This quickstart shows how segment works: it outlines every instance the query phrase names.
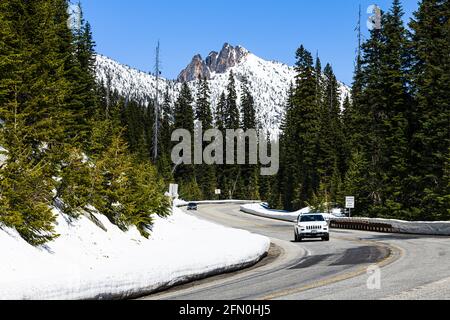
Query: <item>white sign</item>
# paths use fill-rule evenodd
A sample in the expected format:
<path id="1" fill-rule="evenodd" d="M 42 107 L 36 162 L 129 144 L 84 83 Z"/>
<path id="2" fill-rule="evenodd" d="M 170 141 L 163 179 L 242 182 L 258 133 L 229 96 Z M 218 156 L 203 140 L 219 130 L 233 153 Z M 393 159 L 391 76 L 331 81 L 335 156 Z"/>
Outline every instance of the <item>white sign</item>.
<path id="1" fill-rule="evenodd" d="M 349 209 L 354 209 L 355 207 L 355 197 L 351 196 L 352 197 L 346 197 L 346 208 Z"/>
<path id="2" fill-rule="evenodd" d="M 221 190 L 220 189 L 216 189 L 215 192 L 216 195 L 220 195 L 221 194 Z"/>
<path id="3" fill-rule="evenodd" d="M 169 193 L 171 197 L 177 197 L 178 195 L 178 184 L 170 184 L 169 189 Z"/>

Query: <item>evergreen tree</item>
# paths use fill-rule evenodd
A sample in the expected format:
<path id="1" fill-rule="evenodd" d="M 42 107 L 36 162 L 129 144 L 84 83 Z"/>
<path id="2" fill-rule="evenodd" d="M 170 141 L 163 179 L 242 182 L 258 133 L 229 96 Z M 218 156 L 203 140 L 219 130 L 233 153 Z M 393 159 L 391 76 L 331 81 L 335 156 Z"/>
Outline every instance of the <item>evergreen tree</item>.
<path id="1" fill-rule="evenodd" d="M 56 160 L 60 159 L 58 148 L 64 141 L 64 132 L 61 119 L 67 115 L 65 101 L 69 93 L 69 82 L 65 77 L 66 63 L 71 53 L 70 33 L 67 27 L 66 2 L 35 1 L 31 2 L 9 1 L 1 3 L 0 12 L 1 35 L 0 63 L 2 74 L 0 81 L 0 116 L 2 120 L 1 137 L 1 144 L 7 151 L 7 157 L 0 170 L 1 183 L 1 220 L 18 231 L 30 244 L 41 244 L 54 238 L 53 223 L 55 219 L 50 208 L 52 201 L 53 178 L 57 165 Z M 46 28 L 41 28 L 45 21 Z"/>
<path id="2" fill-rule="evenodd" d="M 95 44 L 92 37 L 92 33 L 90 24 L 84 20 L 83 12 L 80 3 L 78 4 L 79 18 L 79 26 L 74 26 L 72 32 L 73 50 L 75 54 L 75 59 L 70 60 L 70 67 L 67 76 L 72 82 L 71 91 L 68 101 L 68 105 L 71 110 L 71 116 L 67 118 L 66 130 L 71 138 L 75 138 L 75 142 L 81 143 L 85 147 L 89 147 L 89 142 L 91 134 L 92 122 L 97 106 L 95 64 Z"/>
<path id="3" fill-rule="evenodd" d="M 344 161 L 344 156 L 342 151 L 344 139 L 342 129 L 342 125 L 340 117 L 340 106 L 338 82 L 333 72 L 331 65 L 327 64 L 324 70 L 323 94 L 323 99 L 319 103 L 318 110 L 320 110 L 320 130 L 318 136 L 318 157 L 317 168 L 321 177 L 321 181 L 328 190 L 331 185 L 331 179 L 333 175 L 340 175 L 339 165 Z M 338 170 L 338 172 L 333 171 Z"/>
<path id="4" fill-rule="evenodd" d="M 225 118 L 226 100 L 226 96 L 224 92 L 222 92 L 220 96 L 215 115 L 215 127 L 223 132 L 225 128 Z"/>
<path id="5" fill-rule="evenodd" d="M 113 222 L 124 228 L 135 224 L 145 236 L 152 214 L 167 215 L 169 206 L 167 199 L 162 196 L 163 188 L 151 164 L 142 162 L 131 156 L 122 136 L 123 101 L 116 91 L 111 92 L 110 76 L 105 89 L 97 87 L 95 83 L 94 45 L 89 24 L 82 19 L 81 28 L 70 30 L 68 24 L 67 0 L 53 0 L 19 1 L 13 0 L 0 3 L 0 143 L 0 222 L 17 230 L 25 240 L 34 245 L 39 245 L 53 239 L 55 218 L 51 208 L 55 206 L 74 218 L 93 205 L 108 216 Z M 128 116 L 130 140 L 137 141 L 146 125 L 142 104 L 136 103 L 136 114 Z"/>
<path id="6" fill-rule="evenodd" d="M 367 209 L 370 204 L 370 194 L 366 186 L 367 167 L 366 160 L 366 156 L 358 151 L 354 151 L 350 160 L 349 164 L 349 168 L 347 171 L 343 181 L 341 197 L 342 198 L 346 196 L 354 196 L 356 200 L 356 206 L 354 210 L 354 214 L 360 216 L 367 215 Z"/>
<path id="7" fill-rule="evenodd" d="M 408 59 L 406 31 L 402 19 L 403 13 L 399 0 L 394 0 L 391 10 L 383 16 L 383 40 L 384 44 L 382 52 L 381 66 L 383 94 L 380 98 L 382 102 L 381 110 L 384 142 L 386 146 L 383 154 L 384 188 L 385 213 L 379 212 L 388 217 L 410 218 L 408 211 L 409 203 L 404 184 L 409 173 L 408 166 L 409 143 L 408 132 L 408 115 L 411 99 L 409 99 L 407 85 Z"/>
<path id="8" fill-rule="evenodd" d="M 311 54 L 302 45 L 297 51 L 296 56 L 297 60 L 296 65 L 296 85 L 293 98 L 293 106 L 291 110 L 288 114 L 288 127 L 286 130 L 286 157 L 285 161 L 289 164 L 286 174 L 288 180 L 285 184 L 285 188 L 292 187 L 294 191 L 293 198 L 286 198 L 286 204 L 288 209 L 298 209 L 305 206 L 307 201 L 318 189 L 320 185 L 319 176 L 317 169 L 317 151 L 316 144 L 319 127 L 319 120 L 316 102 L 316 78 L 314 73 L 313 60 Z"/>
<path id="9" fill-rule="evenodd" d="M 162 111 L 160 131 L 160 144 L 159 148 L 160 152 L 160 156 L 158 160 L 158 171 L 161 175 L 166 181 L 170 181 L 173 179 L 171 171 L 171 137 L 173 129 L 174 121 L 173 107 L 172 106 L 168 89 L 168 87 L 164 95 L 164 101 L 162 107 Z"/>
<path id="10" fill-rule="evenodd" d="M 449 121 L 450 117 L 450 92 L 449 88 L 450 78 L 450 60 L 448 52 L 450 52 L 449 29 L 450 1 L 430 0 L 423 0 L 415 13 L 410 25 L 412 32 L 412 52 L 414 58 L 412 72 L 412 86 L 415 102 L 411 117 L 412 146 L 411 155 L 410 177 L 407 191 L 411 208 L 415 212 L 414 219 L 449 220 L 448 173 L 448 157 L 450 145 Z"/>
<path id="11" fill-rule="evenodd" d="M 59 179 L 57 179 L 56 189 L 56 194 L 54 198 L 54 204 L 66 214 L 72 217 L 76 218 L 85 211 L 86 207 L 93 202 L 94 186 L 93 176 L 94 174 L 91 164 L 86 156 L 81 150 L 75 147 L 66 146 L 64 152 L 65 152 L 64 157 L 65 161 L 61 165 L 59 169 Z"/>
<path id="12" fill-rule="evenodd" d="M 22 237 L 32 245 L 40 245 L 55 238 L 54 227 L 55 217 L 52 212 L 49 205 L 52 199 L 52 191 L 53 181 L 46 173 L 47 161 L 34 159 L 32 148 L 26 144 L 27 128 L 21 116 L 17 115 L 12 122 L 5 122 L 1 130 L 1 144 L 7 150 L 0 153 L 0 222 L 9 227 L 15 228 Z M 13 105 L 3 106 L 8 107 L 16 114 L 18 102 Z"/>
<path id="13" fill-rule="evenodd" d="M 196 103 L 196 120 L 202 123 L 203 128 L 203 132 L 212 128 L 213 127 L 213 123 L 210 101 L 210 90 L 206 78 L 204 79 L 199 79 Z M 197 182 L 202 192 L 203 197 L 206 199 L 215 199 L 216 179 L 214 166 L 203 163 L 202 165 L 198 165 L 195 170 Z M 203 151 L 207 147 L 208 143 L 203 142 L 202 149 Z"/>
<path id="14" fill-rule="evenodd" d="M 170 214 L 170 207 L 169 198 L 164 196 L 165 185 L 158 177 L 155 167 L 148 161 L 136 161 L 130 173 L 130 189 L 127 193 L 128 204 L 132 209 L 129 215 L 126 216 L 125 225 L 135 225 L 142 235 L 148 238 L 150 235 L 150 228 L 153 222 L 153 216 L 166 217 Z"/>
<path id="15" fill-rule="evenodd" d="M 194 120 L 193 97 L 187 83 L 183 83 L 181 91 L 177 101 L 175 104 L 174 121 L 174 129 L 184 129 L 189 131 L 194 138 Z M 194 165 L 176 164 L 175 175 L 175 180 L 180 184 L 180 195 L 185 196 L 185 199 L 190 199 L 194 200 L 201 199 L 201 193 L 197 192 L 199 189 L 196 180 Z M 193 147 L 191 144 L 191 154 L 193 154 Z"/>
<path id="16" fill-rule="evenodd" d="M 384 80 L 381 66 L 382 62 L 383 48 L 383 43 L 382 30 L 376 29 L 371 30 L 371 37 L 362 45 L 363 53 L 361 64 L 360 79 L 363 90 L 359 94 L 357 103 L 353 106 L 358 116 L 354 130 L 358 132 L 358 136 L 355 140 L 355 150 L 360 150 L 368 158 L 364 162 L 367 166 L 364 171 L 366 183 L 363 191 L 367 191 L 370 197 L 370 201 L 365 209 L 370 209 L 376 212 L 383 207 L 384 200 L 384 190 L 385 172 L 383 168 L 385 161 L 386 147 L 384 129 L 384 124 L 385 116 L 383 107 L 384 103 L 382 97 L 384 93 L 384 89 L 382 84 Z"/>
<path id="17" fill-rule="evenodd" d="M 279 180 L 279 190 L 282 201 L 282 207 L 288 210 L 292 210 L 293 207 L 292 202 L 294 198 L 294 185 L 295 183 L 294 174 L 298 175 L 296 158 L 292 156 L 292 152 L 296 152 L 295 144 L 292 143 L 295 139 L 294 112 L 294 88 L 291 84 L 291 90 L 289 94 L 288 99 L 286 102 L 286 107 L 285 116 L 282 125 L 282 131 L 280 139 L 281 146 L 280 157 L 281 169 L 278 174 Z"/>
<path id="18" fill-rule="evenodd" d="M 229 77 L 229 81 L 227 87 L 226 103 L 224 113 L 224 126 L 226 130 L 235 130 L 240 128 L 240 113 L 237 102 L 236 82 L 235 81 L 234 73 L 231 70 Z M 237 151 L 235 147 L 234 151 L 234 163 L 236 164 L 230 165 L 226 164 L 223 169 L 223 188 L 226 192 L 226 196 L 231 197 L 239 196 L 240 194 L 235 195 L 235 192 L 241 192 L 241 168 L 237 164 Z M 224 136 L 225 142 L 224 147 L 232 142 L 227 140 L 227 135 Z M 223 152 L 227 152 L 226 147 L 225 147 Z M 224 156 L 224 161 L 226 161 L 226 156 Z M 232 152 L 229 149 L 228 152 Z"/>
<path id="19" fill-rule="evenodd" d="M 240 113 L 237 102 L 236 84 L 234 74 L 231 70 L 229 77 L 229 81 L 227 87 L 226 104 L 224 113 L 225 117 L 224 123 L 226 129 L 238 129 L 240 124 Z"/>
<path id="20" fill-rule="evenodd" d="M 259 169 L 257 165 L 250 164 L 250 146 L 247 138 L 244 144 L 246 156 L 245 165 L 241 166 L 241 184 L 243 189 L 242 198 L 247 199 L 260 199 L 259 188 Z M 248 81 L 245 77 L 242 81 L 241 110 L 242 108 L 242 124 L 241 128 L 245 131 L 257 129 L 255 104 L 254 99 L 250 91 Z"/>
<path id="21" fill-rule="evenodd" d="M 222 92 L 219 99 L 216 109 L 215 116 L 215 128 L 221 131 L 223 136 L 223 143 L 227 143 L 225 141 L 226 132 L 225 131 L 225 120 L 226 100 L 226 96 L 224 92 Z M 215 171 L 216 175 L 217 185 L 222 191 L 220 198 L 227 198 L 227 194 L 225 194 L 226 182 L 226 178 L 224 170 L 225 166 L 224 164 L 215 164 Z M 223 154 L 223 158 L 225 162 L 226 156 L 226 151 L 224 147 Z"/>

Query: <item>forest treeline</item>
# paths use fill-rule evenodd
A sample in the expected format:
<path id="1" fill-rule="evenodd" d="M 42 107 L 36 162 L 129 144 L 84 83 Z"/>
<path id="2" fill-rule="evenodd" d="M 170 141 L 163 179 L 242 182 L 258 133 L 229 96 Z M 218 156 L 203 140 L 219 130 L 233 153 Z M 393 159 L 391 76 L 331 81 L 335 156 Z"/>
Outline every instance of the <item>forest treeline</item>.
<path id="1" fill-rule="evenodd" d="M 363 216 L 393 218 L 412 220 L 450 220 L 450 55 L 450 8 L 449 1 L 433 0 L 422 0 L 407 29 L 403 21 L 403 9 L 399 0 L 394 0 L 390 9 L 382 13 L 381 28 L 372 30 L 368 39 L 363 42 L 357 56 L 351 95 L 345 98 L 341 110 L 335 77 L 330 64 L 326 66 L 322 77 L 320 59 L 315 64 L 309 52 L 302 47 L 297 50 L 297 78 L 288 101 L 281 136 L 281 172 L 273 181 L 269 199 L 273 207 L 295 210 L 310 205 L 319 209 L 337 204 L 343 207 L 345 196 L 356 196 L 355 214 Z"/>
<path id="2" fill-rule="evenodd" d="M 330 63 L 322 67 L 319 56 L 314 60 L 310 52 L 302 46 L 296 52 L 296 80 L 291 84 L 280 131 L 280 170 L 276 176 L 260 176 L 259 165 L 174 165 L 171 160 L 173 130 L 183 128 L 193 132 L 196 121 L 201 121 L 204 129 L 257 129 L 260 135 L 269 135 L 256 121 L 257 107 L 246 79 L 240 79 L 242 95 L 238 97 L 235 76 L 231 71 L 227 87 L 213 110 L 207 79 L 198 79 L 194 96 L 186 82 L 174 104 L 168 92 L 157 102 L 143 92 L 139 98 L 123 96 L 113 89 L 109 80 L 100 82 L 96 80 L 94 43 L 90 25 L 82 17 L 78 28 L 69 27 L 68 0 L 9 0 L 0 2 L 0 184 L 0 223 L 14 228 L 31 244 L 41 244 L 55 238 L 53 208 L 57 208 L 74 218 L 99 211 L 124 230 L 134 225 L 147 237 L 154 215 L 167 216 L 170 212 L 170 201 L 164 195 L 169 183 L 178 183 L 181 197 L 188 200 L 229 198 L 266 200 L 274 208 L 296 210 L 309 205 L 322 211 L 335 204 L 342 206 L 345 196 L 356 196 L 356 215 L 413 220 L 450 220 L 450 122 L 449 1 L 423 0 L 406 28 L 400 0 L 394 0 L 391 8 L 382 15 L 381 29 L 374 29 L 358 51 L 351 93 L 341 101 L 340 87 Z M 155 140 L 158 144 L 158 158 L 154 158 Z M 222 189 L 221 195 L 214 194 L 216 189 Z"/>

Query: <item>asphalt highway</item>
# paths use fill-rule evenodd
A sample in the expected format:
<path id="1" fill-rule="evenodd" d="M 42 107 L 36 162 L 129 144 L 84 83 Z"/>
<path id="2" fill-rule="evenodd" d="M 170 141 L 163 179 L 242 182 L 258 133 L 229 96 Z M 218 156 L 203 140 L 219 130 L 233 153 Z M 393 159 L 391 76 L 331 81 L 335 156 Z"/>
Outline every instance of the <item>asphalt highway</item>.
<path id="1" fill-rule="evenodd" d="M 363 300 L 386 299 L 393 300 L 450 299 L 450 237 L 441 237 L 389 234 L 344 230 L 332 230 L 330 242 L 323 242 L 319 239 L 294 243 L 294 224 L 255 216 L 240 212 L 238 205 L 200 205 L 198 211 L 188 213 L 212 222 L 266 236 L 272 240 L 272 247 L 268 257 L 252 268 L 235 273 L 211 278 L 174 288 L 170 290 L 143 298 L 143 299 L 224 300 L 270 300 L 274 299 L 291 300 Z"/>

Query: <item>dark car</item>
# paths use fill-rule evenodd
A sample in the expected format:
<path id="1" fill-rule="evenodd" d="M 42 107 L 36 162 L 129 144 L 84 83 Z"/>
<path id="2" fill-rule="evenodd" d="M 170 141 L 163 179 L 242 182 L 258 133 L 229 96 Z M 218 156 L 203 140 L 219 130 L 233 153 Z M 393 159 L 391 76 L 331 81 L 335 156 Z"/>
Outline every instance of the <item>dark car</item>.
<path id="1" fill-rule="evenodd" d="M 187 210 L 192 210 L 197 211 L 198 207 L 196 203 L 189 203 L 187 207 Z"/>

